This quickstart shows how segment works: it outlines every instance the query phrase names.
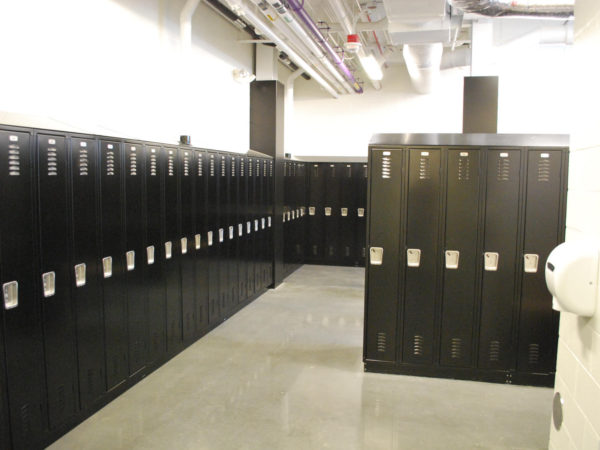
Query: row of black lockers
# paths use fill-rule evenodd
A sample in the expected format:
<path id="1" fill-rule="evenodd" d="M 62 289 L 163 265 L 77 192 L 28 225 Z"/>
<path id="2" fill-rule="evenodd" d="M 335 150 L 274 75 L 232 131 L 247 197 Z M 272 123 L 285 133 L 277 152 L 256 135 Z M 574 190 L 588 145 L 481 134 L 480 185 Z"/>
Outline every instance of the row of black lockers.
<path id="1" fill-rule="evenodd" d="M 0 353 L 0 448 L 34 449 L 48 443 L 217 325 L 272 284 L 272 244 L 271 240 L 273 165 L 271 158 L 249 157 L 185 147 L 181 148 L 109 138 L 7 127 L 0 131 L 0 272 L 4 303 L 1 314 Z"/>
<path id="2" fill-rule="evenodd" d="M 373 149 L 371 153 L 369 244 L 371 256 L 367 272 L 365 339 L 365 361 L 368 370 L 551 385 L 555 368 L 558 316 L 551 308 L 551 297 L 545 286 L 544 266 L 548 253 L 563 239 L 567 149 L 560 148 L 526 148 L 476 149 L 468 148 L 427 148 Z"/>
<path id="3" fill-rule="evenodd" d="M 291 266 L 303 263 L 351 266 L 364 266 L 366 233 L 367 163 L 348 163 L 287 161 L 284 174 L 285 195 L 284 202 L 285 261 Z"/>

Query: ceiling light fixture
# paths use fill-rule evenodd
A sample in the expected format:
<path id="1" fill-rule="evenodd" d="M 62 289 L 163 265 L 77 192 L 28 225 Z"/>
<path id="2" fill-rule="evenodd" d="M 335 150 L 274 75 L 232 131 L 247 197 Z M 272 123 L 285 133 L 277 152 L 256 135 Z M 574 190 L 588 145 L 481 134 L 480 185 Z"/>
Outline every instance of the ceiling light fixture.
<path id="1" fill-rule="evenodd" d="M 382 70 L 378 62 L 373 54 L 366 56 L 362 56 L 359 58 L 362 66 L 367 75 L 371 80 L 378 81 L 382 80 L 383 76 Z"/>

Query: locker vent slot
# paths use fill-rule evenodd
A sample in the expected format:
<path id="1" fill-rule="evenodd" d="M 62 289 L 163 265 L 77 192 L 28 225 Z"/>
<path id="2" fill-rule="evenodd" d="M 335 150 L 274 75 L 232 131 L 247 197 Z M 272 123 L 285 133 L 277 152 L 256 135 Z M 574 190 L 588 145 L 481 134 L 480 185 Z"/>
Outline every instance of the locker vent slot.
<path id="1" fill-rule="evenodd" d="M 385 156 L 382 158 L 381 175 L 383 179 L 387 179 L 391 178 L 391 159 L 389 156 Z"/>
<path id="2" fill-rule="evenodd" d="M 332 164 L 330 166 L 331 170 L 330 175 L 333 179 L 334 178 L 336 177 L 336 166 Z"/>
<path id="3" fill-rule="evenodd" d="M 249 171 L 249 176 L 252 177 L 253 175 L 253 165 L 251 160 L 250 159 L 248 167 Z"/>
<path id="4" fill-rule="evenodd" d="M 363 164 L 363 178 L 367 178 L 368 176 L 368 172 L 367 167 L 369 167 L 365 164 L 364 166 Z"/>
<path id="5" fill-rule="evenodd" d="M 422 356 L 424 351 L 424 337 L 420 335 L 415 335 L 413 339 L 413 355 L 416 356 Z"/>
<path id="6" fill-rule="evenodd" d="M 537 173 L 538 171 L 537 180 L 539 182 L 549 182 L 550 180 L 550 160 L 546 158 L 540 158 L 538 161 L 538 168 Z"/>
<path id="7" fill-rule="evenodd" d="M 313 164 L 313 171 L 312 176 L 315 177 L 319 177 L 319 166 L 315 164 L 314 166 Z"/>
<path id="8" fill-rule="evenodd" d="M 364 259 L 366 256 L 366 247 L 362 247 L 361 250 L 361 255 Z"/>
<path id="9" fill-rule="evenodd" d="M 501 153 L 498 158 L 497 165 L 497 181 L 510 181 L 510 158 L 501 156 Z"/>
<path id="10" fill-rule="evenodd" d="M 334 246 L 330 245 L 328 247 L 328 255 L 332 257 L 334 256 Z"/>
<path id="11" fill-rule="evenodd" d="M 57 149 L 53 147 L 49 147 L 47 151 L 47 164 L 48 176 L 57 176 L 58 174 L 57 159 Z"/>
<path id="12" fill-rule="evenodd" d="M 78 162 L 79 174 L 81 176 L 87 176 L 89 173 L 89 161 L 88 150 L 83 148 L 79 150 L 79 158 Z"/>
<path id="13" fill-rule="evenodd" d="M 225 159 L 223 156 L 221 159 L 221 177 L 227 176 L 226 175 Z"/>
<path id="14" fill-rule="evenodd" d="M 108 150 L 106 154 L 106 175 L 109 176 L 114 176 L 115 174 L 115 155 L 113 150 Z"/>
<path id="15" fill-rule="evenodd" d="M 352 169 L 351 165 L 347 165 L 346 168 L 347 168 L 346 172 L 346 176 L 349 178 L 353 177 L 352 176 Z"/>
<path id="16" fill-rule="evenodd" d="M 470 158 L 467 153 L 467 156 L 460 156 L 458 162 L 458 181 L 470 181 Z"/>
<path id="17" fill-rule="evenodd" d="M 427 180 L 431 179 L 432 175 L 431 170 L 431 164 L 430 159 L 428 155 L 422 155 L 420 156 L 419 165 L 419 179 L 422 180 Z M 425 153 L 427 152 L 422 152 Z"/>
<path id="18" fill-rule="evenodd" d="M 451 341 L 451 345 L 450 354 L 452 359 L 459 359 L 462 357 L 463 353 L 463 344 L 462 339 L 458 338 L 452 338 Z"/>
<path id="19" fill-rule="evenodd" d="M 168 158 L 168 175 L 171 176 L 175 176 L 175 158 L 174 153 L 173 151 L 169 151 Z"/>
<path id="20" fill-rule="evenodd" d="M 9 147 L 8 158 L 8 162 L 9 176 L 20 176 L 20 146 L 16 144 L 10 144 Z"/>
<path id="21" fill-rule="evenodd" d="M 385 332 L 378 332 L 377 335 L 377 351 L 383 353 L 386 351 L 387 343 L 387 337 Z"/>
<path id="22" fill-rule="evenodd" d="M 496 340 L 490 342 L 489 349 L 489 361 L 499 361 L 500 357 L 500 342 Z"/>
<path id="23" fill-rule="evenodd" d="M 199 155 L 198 156 L 198 171 L 197 175 L 200 177 L 203 176 L 203 159 L 201 154 Z"/>
<path id="24" fill-rule="evenodd" d="M 255 176 L 260 176 L 260 163 L 258 160 L 256 163 L 255 174 Z"/>
<path id="25" fill-rule="evenodd" d="M 214 156 L 211 155 L 210 160 L 210 177 L 215 176 L 215 165 Z"/>
<path id="26" fill-rule="evenodd" d="M 25 403 L 27 404 L 22 405 L 20 409 L 21 423 L 22 427 L 21 429 L 23 438 L 30 438 L 31 428 L 31 422 L 30 403 Z"/>
<path id="27" fill-rule="evenodd" d="M 135 147 L 132 147 L 129 159 L 130 161 L 130 175 L 132 176 L 136 176 L 137 174 L 137 155 Z"/>
<path id="28" fill-rule="evenodd" d="M 186 176 L 186 177 L 190 175 L 190 159 L 189 152 L 184 152 L 183 168 L 184 176 Z"/>
<path id="29" fill-rule="evenodd" d="M 150 162 L 150 175 L 153 176 L 157 176 L 158 161 L 157 158 L 156 151 L 155 149 L 151 149 Z"/>
<path id="30" fill-rule="evenodd" d="M 273 165 L 272 160 L 269 164 L 269 176 L 272 177 L 273 175 Z"/>
<path id="31" fill-rule="evenodd" d="M 267 161 L 264 161 L 263 166 L 263 175 L 266 176 L 267 174 Z M 294 166 L 294 174 L 295 176 L 295 172 L 296 166 Z"/>
<path id="32" fill-rule="evenodd" d="M 539 363 L 539 344 L 531 343 L 533 344 L 529 344 L 528 353 L 528 361 L 530 365 L 535 365 Z"/>
<path id="33" fill-rule="evenodd" d="M 231 164 L 231 176 L 234 177 L 235 177 L 236 173 L 236 163 L 235 159 L 232 159 Z"/>
<path id="34" fill-rule="evenodd" d="M 243 159 L 240 163 L 240 174 L 242 177 L 245 176 L 245 165 Z"/>

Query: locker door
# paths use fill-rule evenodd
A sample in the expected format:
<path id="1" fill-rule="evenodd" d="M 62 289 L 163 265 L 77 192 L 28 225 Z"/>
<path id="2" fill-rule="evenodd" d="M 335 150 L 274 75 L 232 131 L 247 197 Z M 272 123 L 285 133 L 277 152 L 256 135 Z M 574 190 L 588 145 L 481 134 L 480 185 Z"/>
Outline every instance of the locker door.
<path id="1" fill-rule="evenodd" d="M 167 350 L 166 331 L 166 283 L 164 267 L 165 261 L 164 245 L 165 239 L 164 219 L 165 199 L 164 192 L 165 156 L 160 146 L 149 145 L 145 147 L 145 170 L 146 208 L 147 243 L 146 248 L 139 260 L 139 264 L 145 264 L 147 272 L 147 278 L 149 333 L 150 345 L 149 349 L 148 362 L 154 365 L 164 359 Z"/>
<path id="2" fill-rule="evenodd" d="M 208 203 L 209 207 L 208 212 L 208 225 L 207 240 L 209 255 L 208 266 L 209 264 L 209 318 L 211 324 L 218 320 L 220 307 L 219 306 L 220 293 L 219 288 L 219 248 L 218 241 L 219 219 L 219 177 L 220 159 L 218 154 L 214 152 L 208 152 L 208 159 L 209 170 L 208 183 Z"/>
<path id="3" fill-rule="evenodd" d="M 262 289 L 261 276 L 261 266 L 264 249 L 262 243 L 262 236 L 260 232 L 260 215 L 262 199 L 262 180 L 261 159 L 257 158 L 254 160 L 255 166 L 254 175 L 255 181 L 254 196 L 254 220 L 253 224 L 254 240 L 254 259 L 255 263 L 254 268 L 254 285 L 257 292 Z"/>
<path id="4" fill-rule="evenodd" d="M 82 409 L 89 409 L 106 391 L 103 299 L 102 294 L 99 237 L 99 194 L 97 183 L 99 176 L 99 163 L 97 141 L 90 139 L 71 136 L 69 153 L 70 163 L 71 201 L 72 255 L 70 271 L 75 280 L 71 282 L 73 302 L 76 308 L 78 365 L 80 393 L 80 405 Z"/>
<path id="5" fill-rule="evenodd" d="M 236 156 L 231 156 L 230 180 L 229 225 L 228 237 L 230 242 L 229 286 L 230 296 L 230 305 L 233 306 L 239 304 L 239 246 L 238 225 L 239 221 L 238 214 L 239 190 L 239 163 L 240 157 Z"/>
<path id="6" fill-rule="evenodd" d="M 228 234 L 229 206 L 230 160 L 230 156 L 221 154 L 219 156 L 220 161 L 219 194 L 219 217 L 218 244 L 220 248 L 219 287 L 220 309 L 220 317 L 224 316 L 229 308 L 230 297 L 229 284 L 229 238 Z"/>
<path id="7" fill-rule="evenodd" d="M 3 312 L 4 308 L 0 308 L 0 448 L 4 448 L 8 449 L 11 448 L 9 411 L 6 386 L 7 386 L 5 361 L 4 340 L 4 321 Z"/>
<path id="8" fill-rule="evenodd" d="M 267 159 L 261 159 L 261 190 L 260 213 L 259 229 L 260 235 L 262 253 L 261 258 L 261 267 L 260 278 L 261 286 L 263 289 L 267 287 L 268 259 L 267 234 L 267 191 L 268 187 L 267 185 L 268 163 Z"/>
<path id="9" fill-rule="evenodd" d="M 289 161 L 285 161 L 283 166 L 284 170 L 283 177 L 284 197 L 283 202 L 283 238 L 283 254 L 284 270 L 286 273 L 291 269 L 289 268 L 292 259 L 291 252 L 293 238 L 290 227 L 290 223 L 287 219 L 287 213 L 290 209 L 292 185 L 291 168 L 292 163 Z"/>
<path id="10" fill-rule="evenodd" d="M 49 427 L 53 430 L 66 423 L 76 414 L 78 401 L 78 389 L 75 338 L 75 321 L 71 299 L 71 268 L 69 256 L 69 227 L 68 162 L 66 139 L 62 136 L 38 135 L 37 141 L 40 256 L 39 287 L 39 301 L 42 305 L 48 409 Z"/>
<path id="11" fill-rule="evenodd" d="M 37 446 L 45 426 L 46 411 L 43 364 L 44 358 L 42 339 L 40 308 L 36 291 L 38 285 L 37 270 L 33 263 L 37 256 L 34 245 L 34 162 L 32 157 L 31 138 L 27 132 L 0 131 L 0 251 L 1 259 L 0 274 L 4 300 L 4 320 L 6 369 L 13 447 L 18 448 L 33 448 Z"/>
<path id="12" fill-rule="evenodd" d="M 385 214 L 370 215 L 369 220 L 369 247 L 370 259 L 367 263 L 367 274 L 365 312 L 366 317 L 364 354 L 365 360 L 396 362 L 396 337 L 397 321 L 402 312 L 399 308 L 399 289 L 398 282 L 401 271 L 400 261 L 404 259 L 400 253 L 401 215 L 402 201 L 403 163 L 404 151 L 375 149 L 370 151 L 370 178 L 369 207 L 371 211 L 385 211 Z"/>
<path id="13" fill-rule="evenodd" d="M 514 367 L 515 346 L 512 338 L 513 324 L 513 314 L 515 302 L 515 268 L 519 213 L 520 150 L 488 150 L 484 250 L 484 266 L 482 291 L 478 365 L 482 368 L 497 369 L 510 369 Z"/>
<path id="14" fill-rule="evenodd" d="M 249 237 L 246 231 L 246 225 L 248 209 L 248 157 L 240 157 L 239 201 L 238 206 L 239 217 L 238 224 L 238 238 L 240 241 L 240 262 L 238 266 L 239 274 L 239 301 L 243 302 L 249 297 L 247 288 L 248 274 L 248 243 Z"/>
<path id="15" fill-rule="evenodd" d="M 165 148 L 166 167 L 165 180 L 165 240 L 164 244 L 165 250 L 166 295 L 167 315 L 167 351 L 171 354 L 177 353 L 182 348 L 182 311 L 180 258 L 181 250 L 181 223 L 180 213 L 178 148 Z"/>
<path id="16" fill-rule="evenodd" d="M 528 155 L 524 248 L 520 267 L 523 272 L 519 328 L 518 371 L 542 373 L 554 372 L 555 368 L 559 314 L 551 309 L 552 299 L 546 287 L 544 272 L 544 264 L 550 252 L 562 239 L 562 231 L 559 227 L 561 196 L 562 187 L 561 172 L 562 150 L 529 150 Z"/>
<path id="17" fill-rule="evenodd" d="M 268 269 L 267 280 L 267 285 L 269 286 L 273 284 L 274 258 L 273 224 L 274 204 L 274 162 L 272 158 L 268 162 L 267 193 L 267 208 L 266 212 L 267 216 L 266 218 L 267 224 L 267 246 L 266 244 L 267 254 Z"/>
<path id="18" fill-rule="evenodd" d="M 255 170 L 255 158 L 248 158 L 248 213 L 246 219 L 246 231 L 248 235 L 248 254 L 247 259 L 248 263 L 247 268 L 247 273 L 248 279 L 247 283 L 248 295 L 249 297 L 253 296 L 256 291 L 254 272 L 255 270 L 255 240 L 254 221 L 256 204 L 255 206 L 255 197 L 256 177 L 254 176 Z"/>
<path id="19" fill-rule="evenodd" d="M 446 216 L 444 266 L 442 270 L 444 275 L 442 309 L 441 336 L 441 354 L 440 361 L 442 365 L 468 367 L 473 366 L 473 336 L 477 281 L 479 276 L 478 227 L 480 188 L 480 150 L 448 149 L 447 184 Z"/>
<path id="20" fill-rule="evenodd" d="M 122 214 L 124 206 L 122 193 L 122 151 L 120 143 L 112 141 L 100 141 L 101 232 L 101 251 L 100 258 L 102 266 L 105 337 L 107 385 L 109 390 L 115 387 L 126 379 L 129 371 L 128 362 L 128 333 L 127 298 L 124 281 L 125 277 L 125 260 L 123 224 Z"/>
<path id="21" fill-rule="evenodd" d="M 355 239 L 355 229 L 356 215 L 353 213 L 356 208 L 356 200 L 354 186 L 354 164 L 346 163 L 348 164 L 341 164 L 340 182 L 341 186 L 340 193 L 340 208 L 339 206 L 340 222 L 339 232 L 340 238 L 340 255 L 339 262 L 346 266 L 350 266 L 354 265 L 356 248 L 354 243 Z"/>
<path id="22" fill-rule="evenodd" d="M 305 183 L 306 175 L 306 163 L 297 163 L 296 172 L 295 200 L 296 220 L 296 227 L 294 241 L 296 259 L 293 261 L 297 264 L 302 264 L 304 260 L 304 238 L 305 234 L 304 219 L 302 215 L 302 209 L 305 204 L 305 191 L 306 187 Z"/>
<path id="23" fill-rule="evenodd" d="M 323 210 L 321 212 L 324 217 L 325 243 L 324 250 L 325 248 L 324 262 L 331 265 L 337 265 L 340 259 L 340 213 L 340 188 L 343 164 L 327 164 L 325 168 L 326 175 Z"/>
<path id="24" fill-rule="evenodd" d="M 356 207 L 351 213 L 355 218 L 355 264 L 361 266 L 365 266 L 366 254 L 366 215 L 368 175 L 368 168 L 367 164 L 357 163 L 355 167 L 354 175 Z"/>
<path id="25" fill-rule="evenodd" d="M 195 184 L 196 194 L 195 198 L 196 210 L 196 228 L 194 240 L 194 245 L 196 249 L 199 243 L 200 247 L 196 252 L 196 336 L 200 335 L 202 331 L 208 327 L 208 299 L 209 291 L 207 242 L 206 238 L 208 229 L 207 224 L 207 188 L 206 163 L 206 151 L 196 150 L 196 180 Z"/>
<path id="26" fill-rule="evenodd" d="M 196 306 L 195 267 L 196 252 L 195 241 L 195 199 L 196 161 L 193 149 L 179 149 L 179 174 L 181 190 L 181 223 L 180 244 L 182 313 L 183 325 L 183 336 L 184 342 L 191 342 L 195 336 L 196 324 L 195 310 Z"/>
<path id="27" fill-rule="evenodd" d="M 125 188 L 125 254 L 127 289 L 128 345 L 129 359 L 129 374 L 132 375 L 144 368 L 148 359 L 149 336 L 148 313 L 148 290 L 146 284 L 146 210 L 144 194 L 144 169 L 145 165 L 143 145 L 139 143 L 126 143 L 125 148 L 125 164 L 124 168 Z"/>
<path id="28" fill-rule="evenodd" d="M 307 249 L 305 253 L 308 263 L 318 263 L 323 261 L 324 255 L 324 206 L 323 197 L 325 189 L 326 172 L 325 171 L 325 164 L 313 163 L 310 167 L 307 218 Z"/>

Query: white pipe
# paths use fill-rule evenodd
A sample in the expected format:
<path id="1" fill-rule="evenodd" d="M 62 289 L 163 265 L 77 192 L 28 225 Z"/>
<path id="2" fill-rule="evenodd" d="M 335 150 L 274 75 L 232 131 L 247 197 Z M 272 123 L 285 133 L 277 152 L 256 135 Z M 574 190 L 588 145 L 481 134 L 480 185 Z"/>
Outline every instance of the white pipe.
<path id="1" fill-rule="evenodd" d="M 180 16 L 180 35 L 181 43 L 182 47 L 186 49 L 190 49 L 192 45 L 192 18 L 200 0 L 187 0 L 184 6 L 181 11 Z"/>
<path id="2" fill-rule="evenodd" d="M 255 26 L 269 39 L 276 43 L 277 47 L 286 53 L 300 67 L 301 67 L 331 95 L 335 98 L 339 98 L 339 95 L 335 89 L 328 83 L 301 57 L 275 34 L 246 4 L 243 3 L 239 5 L 248 19 Z"/>

